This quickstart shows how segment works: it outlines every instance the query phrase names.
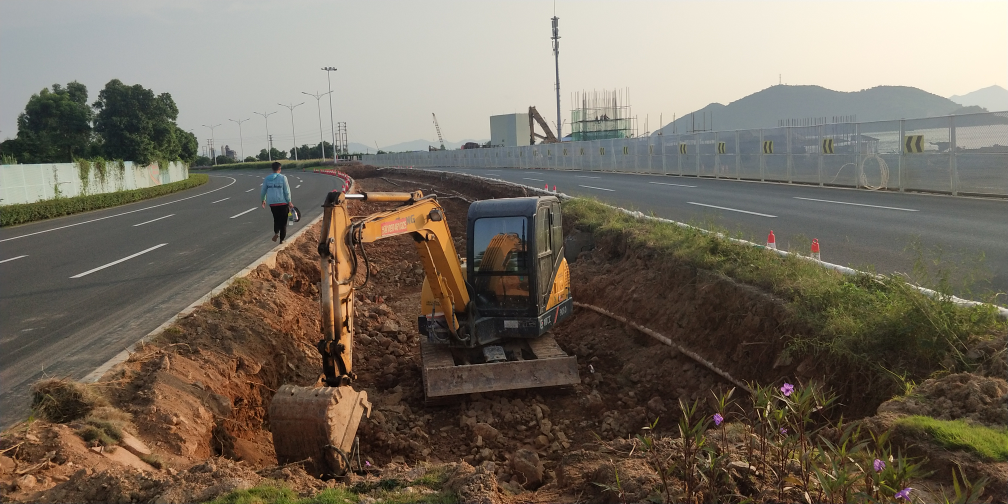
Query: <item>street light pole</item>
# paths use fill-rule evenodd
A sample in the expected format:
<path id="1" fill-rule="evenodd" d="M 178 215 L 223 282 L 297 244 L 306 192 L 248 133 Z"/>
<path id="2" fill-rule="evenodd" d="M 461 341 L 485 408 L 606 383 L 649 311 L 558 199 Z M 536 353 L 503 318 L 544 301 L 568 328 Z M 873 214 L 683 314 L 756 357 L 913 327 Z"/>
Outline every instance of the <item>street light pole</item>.
<path id="1" fill-rule="evenodd" d="M 331 93 L 331 90 L 327 93 L 319 93 L 311 94 L 313 93 L 301 92 L 303 94 L 313 97 L 317 100 L 317 104 L 318 116 L 320 127 L 320 146 L 322 153 L 322 160 L 325 161 L 324 144 L 323 136 L 322 123 L 320 112 L 320 99 L 321 97 Z M 335 156 L 334 159 L 335 162 Z"/>
<path id="2" fill-rule="evenodd" d="M 291 105 L 277 104 L 283 106 L 289 109 L 291 113 L 292 123 L 292 135 L 294 139 L 294 149 L 295 161 L 299 160 L 298 159 L 297 153 L 296 136 L 294 126 L 293 109 L 305 103 L 303 102 L 295 105 L 292 103 Z"/>
<path id="3" fill-rule="evenodd" d="M 334 156 L 334 164 L 337 160 L 336 147 L 335 128 L 333 118 L 332 100 L 331 77 L 331 72 L 338 70 L 334 67 L 323 67 L 322 70 L 327 72 L 327 78 L 329 85 L 330 118 L 331 119 L 332 137 L 333 143 L 332 141 Z"/>
<path id="4" fill-rule="evenodd" d="M 216 124 L 218 125 L 207 126 L 209 125 L 203 125 L 203 126 L 208 128 L 211 130 L 212 138 L 212 145 L 216 146 L 215 145 L 214 128 L 220 126 L 220 124 Z M 216 156 L 214 152 L 210 152 L 212 153 L 210 154 L 214 156 L 213 163 L 214 167 L 216 164 Z"/>
<path id="5" fill-rule="evenodd" d="M 267 139 L 269 139 L 268 120 L 268 116 L 276 113 L 275 111 L 273 112 L 264 113 L 254 112 L 255 114 L 263 116 L 266 122 L 266 127 Z M 268 152 L 268 157 L 269 161 L 272 161 L 271 154 L 271 146 L 268 142 L 267 154 Z"/>
<path id="6" fill-rule="evenodd" d="M 239 125 L 240 135 L 240 141 L 242 161 L 243 163 L 245 159 L 243 148 L 243 138 L 241 124 L 250 119 L 246 118 L 247 119 L 238 120 L 230 119 L 228 120 L 234 122 Z"/>

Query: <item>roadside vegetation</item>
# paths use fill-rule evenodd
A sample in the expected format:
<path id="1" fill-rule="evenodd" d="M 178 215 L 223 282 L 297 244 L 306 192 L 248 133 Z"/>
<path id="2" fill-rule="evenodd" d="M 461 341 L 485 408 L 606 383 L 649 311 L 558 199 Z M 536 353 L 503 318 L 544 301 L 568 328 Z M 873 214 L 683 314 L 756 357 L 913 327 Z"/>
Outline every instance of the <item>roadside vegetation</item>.
<path id="1" fill-rule="evenodd" d="M 87 195 L 66 198 L 60 197 L 29 203 L 0 206 L 0 227 L 10 226 L 117 206 L 162 196 L 202 185 L 208 182 L 209 176 L 205 174 L 190 174 L 189 178 L 182 181 L 139 189 Z"/>
<path id="2" fill-rule="evenodd" d="M 575 199 L 565 202 L 564 213 L 578 226 L 594 233 L 596 238 L 624 241 L 635 247 L 645 247 L 672 260 L 719 273 L 743 283 L 756 286 L 782 299 L 789 308 L 794 320 L 809 330 L 787 337 L 785 355 L 796 360 L 812 356 L 823 364 L 823 369 L 843 370 L 831 380 L 838 389 L 870 390 L 879 403 L 935 374 L 970 370 L 975 365 L 965 356 L 970 345 L 1004 332 L 1008 326 L 993 306 L 961 307 L 952 303 L 946 290 L 936 297 L 927 297 L 896 275 L 848 275 L 822 267 L 813 261 L 791 255 L 785 257 L 751 245 L 735 242 L 701 230 L 660 221 L 639 219 L 593 200 Z"/>
<path id="3" fill-rule="evenodd" d="M 924 416 L 916 415 L 902 418 L 897 421 L 897 426 L 925 434 L 930 438 L 947 449 L 952 450 L 965 450 L 970 451 L 989 461 L 1000 462 L 1008 461 L 1008 427 L 991 427 L 975 424 L 962 420 L 942 420 Z"/>

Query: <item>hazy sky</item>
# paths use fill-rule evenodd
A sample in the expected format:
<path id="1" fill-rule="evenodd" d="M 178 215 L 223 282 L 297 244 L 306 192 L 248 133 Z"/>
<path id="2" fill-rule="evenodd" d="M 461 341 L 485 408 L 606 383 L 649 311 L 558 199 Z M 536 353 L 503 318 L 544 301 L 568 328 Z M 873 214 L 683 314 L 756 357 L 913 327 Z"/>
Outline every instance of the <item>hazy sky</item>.
<path id="1" fill-rule="evenodd" d="M 50 85 L 77 80 L 87 85 L 91 102 L 110 78 L 171 94 L 179 108 L 179 126 L 196 134 L 203 146 L 211 131 L 201 125 L 222 124 L 215 131 L 217 145 L 239 146 L 238 127 L 227 119 L 252 119 L 243 125 L 245 155 L 266 147 L 265 121 L 253 112 L 276 111 L 268 120 L 276 148 L 291 147 L 291 114 L 277 103 L 306 102 L 293 112 L 298 144 L 319 142 L 319 124 L 315 99 L 300 93 L 328 90 L 323 66 L 333 66 L 334 112 L 337 121 L 347 121 L 349 141 L 375 146 L 435 136 L 430 112 L 435 112 L 446 139 L 489 138 L 489 115 L 522 111 L 532 104 L 551 122 L 555 120 L 554 71 L 549 31 L 554 2 L 287 1 L 99 0 L 92 1 L 0 0 L 0 139 L 16 135 L 16 118 L 31 95 Z M 713 102 L 727 103 L 777 83 L 779 73 L 786 84 L 815 84 L 846 92 L 881 85 L 911 85 L 945 97 L 996 84 L 1008 87 L 1008 1 L 829 2 L 699 1 L 559 1 L 555 6 L 561 24 L 560 71 L 563 117 L 569 120 L 570 93 L 582 90 L 625 88 L 642 130 L 646 115 L 653 131 L 662 113 L 665 121 Z M 323 127 L 329 139 L 329 103 L 323 98 Z"/>

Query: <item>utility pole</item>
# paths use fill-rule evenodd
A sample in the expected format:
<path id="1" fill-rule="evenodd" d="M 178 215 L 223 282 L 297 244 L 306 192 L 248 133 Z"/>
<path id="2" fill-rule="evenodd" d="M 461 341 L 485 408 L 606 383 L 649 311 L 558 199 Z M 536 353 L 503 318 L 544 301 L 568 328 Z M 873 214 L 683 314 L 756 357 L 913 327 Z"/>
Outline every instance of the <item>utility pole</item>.
<path id="1" fill-rule="evenodd" d="M 336 134 L 335 128 L 335 124 L 333 118 L 332 100 L 331 77 L 331 73 L 338 70 L 334 67 L 323 67 L 322 70 L 327 72 L 327 78 L 329 85 L 329 95 L 331 123 L 333 144 L 334 154 L 334 164 L 337 160 L 335 149 L 336 143 L 335 133 Z"/>
<path id="2" fill-rule="evenodd" d="M 295 105 L 293 103 L 290 105 L 278 104 L 281 106 L 283 106 L 289 109 L 291 113 L 292 125 L 292 135 L 294 139 L 294 153 L 295 161 L 299 160 L 298 159 L 297 153 L 296 136 L 294 126 L 294 122 L 293 109 L 305 103 L 303 102 Z"/>
<path id="3" fill-rule="evenodd" d="M 555 58 L 556 78 L 557 119 L 557 140 L 562 142 L 563 135 L 561 130 L 562 128 L 560 98 L 560 86 L 559 75 L 558 56 L 559 48 L 558 17 L 555 16 L 551 18 L 552 22 L 552 30 L 553 50 Z"/>
<path id="4" fill-rule="evenodd" d="M 221 125 L 219 124 L 210 126 L 206 125 L 202 125 L 208 128 L 211 130 L 212 138 L 213 139 L 211 139 L 213 143 L 214 134 L 214 128 L 215 128 Z M 211 164 L 216 165 L 216 156 L 214 156 L 213 163 Z"/>
<path id="5" fill-rule="evenodd" d="M 230 119 L 228 120 L 234 122 L 239 125 L 240 135 L 240 140 L 241 150 L 242 162 L 244 162 L 245 156 L 244 157 L 243 144 L 243 140 L 241 124 L 246 121 L 250 119 L 247 118 L 246 119 L 238 120 Z"/>
<path id="6" fill-rule="evenodd" d="M 269 135 L 268 124 L 268 116 L 277 113 L 274 111 L 272 112 L 265 113 L 254 112 L 255 114 L 263 116 L 266 122 L 266 129 L 267 135 L 270 140 L 270 144 L 268 149 L 267 149 L 269 161 L 272 161 L 271 155 L 272 145 L 271 136 Z"/>
<path id="7" fill-rule="evenodd" d="M 317 93 L 313 94 L 311 93 L 303 92 L 301 93 L 312 97 L 317 100 L 317 104 L 318 116 L 320 127 L 320 148 L 322 152 L 322 158 L 324 162 L 325 160 L 324 144 L 323 135 L 322 124 L 320 112 L 320 99 L 321 97 L 331 93 L 331 90 L 327 93 Z"/>

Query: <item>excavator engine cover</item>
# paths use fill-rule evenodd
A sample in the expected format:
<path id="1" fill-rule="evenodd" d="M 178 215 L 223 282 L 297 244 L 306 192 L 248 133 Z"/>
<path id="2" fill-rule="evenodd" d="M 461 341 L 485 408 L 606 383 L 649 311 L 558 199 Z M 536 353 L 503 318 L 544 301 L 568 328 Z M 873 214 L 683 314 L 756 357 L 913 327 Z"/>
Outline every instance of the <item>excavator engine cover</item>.
<path id="1" fill-rule="evenodd" d="M 281 386 L 273 398 L 269 408 L 269 418 L 278 464 L 306 461 L 305 469 L 319 476 L 341 476 L 349 470 L 350 458 L 356 432 L 362 415 L 370 416 L 371 406 L 364 391 L 355 391 L 351 386 L 329 387 L 301 387 L 288 384 Z"/>

